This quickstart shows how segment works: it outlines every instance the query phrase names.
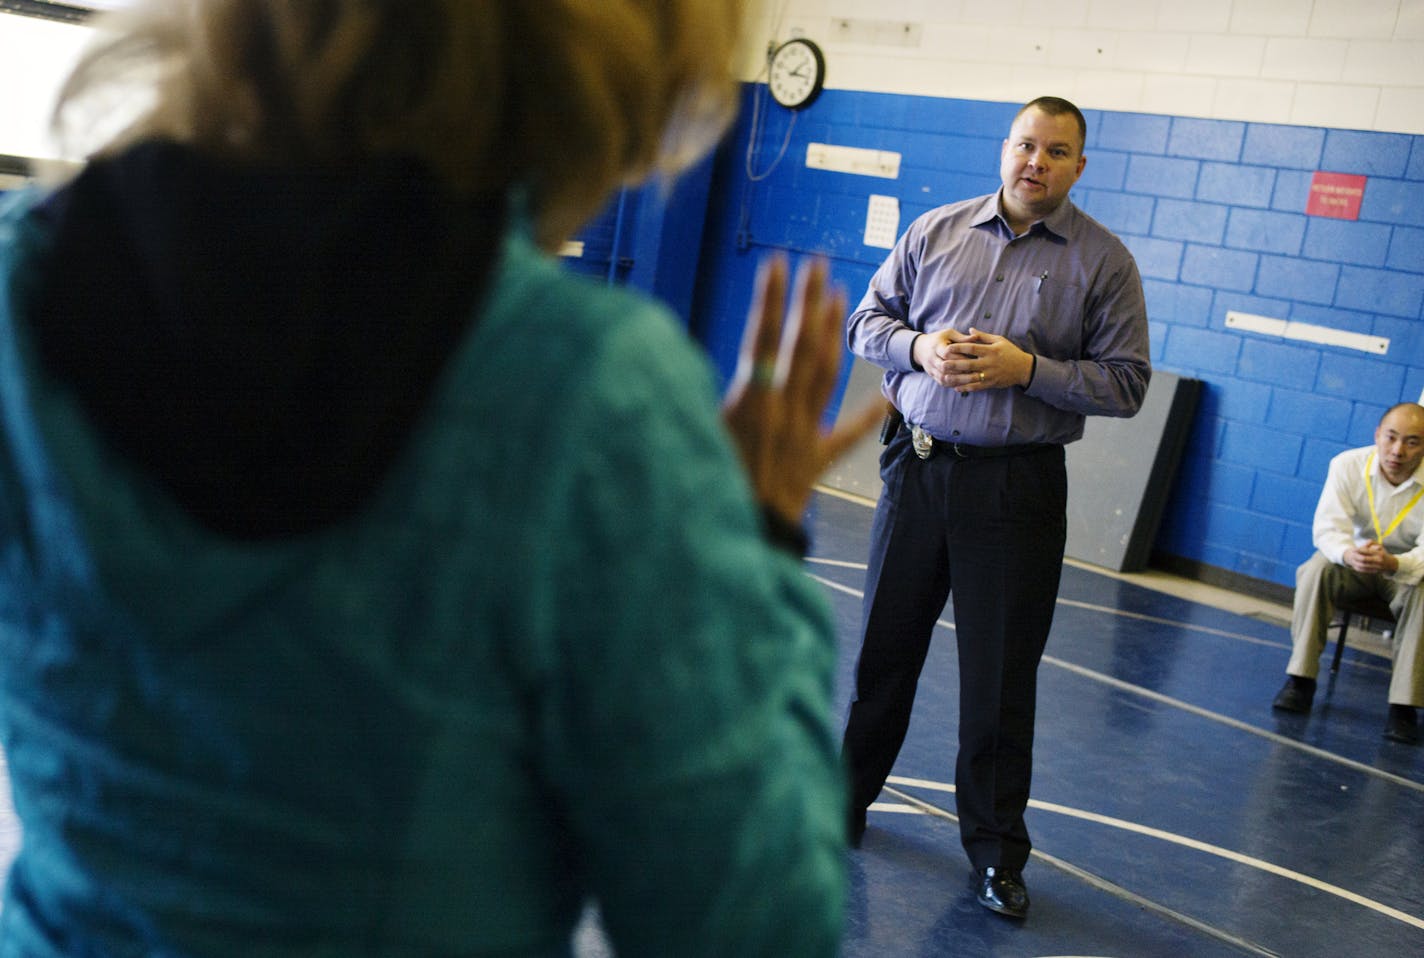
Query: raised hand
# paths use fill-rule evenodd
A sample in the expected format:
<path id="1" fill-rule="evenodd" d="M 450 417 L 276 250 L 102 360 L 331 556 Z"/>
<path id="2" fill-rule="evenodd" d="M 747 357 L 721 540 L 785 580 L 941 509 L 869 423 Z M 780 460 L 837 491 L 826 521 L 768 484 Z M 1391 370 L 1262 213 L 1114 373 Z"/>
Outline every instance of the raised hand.
<path id="1" fill-rule="evenodd" d="M 739 451 L 758 501 L 789 522 L 799 524 L 815 483 L 827 466 L 876 426 L 886 410 L 883 400 L 869 402 L 828 432 L 821 426 L 825 410 L 839 377 L 844 354 L 842 325 L 845 314 L 845 294 L 829 289 L 826 265 L 818 260 L 799 270 L 792 297 L 787 305 L 788 269 L 785 258 L 777 255 L 761 263 L 736 368 L 724 404 L 723 417 Z"/>

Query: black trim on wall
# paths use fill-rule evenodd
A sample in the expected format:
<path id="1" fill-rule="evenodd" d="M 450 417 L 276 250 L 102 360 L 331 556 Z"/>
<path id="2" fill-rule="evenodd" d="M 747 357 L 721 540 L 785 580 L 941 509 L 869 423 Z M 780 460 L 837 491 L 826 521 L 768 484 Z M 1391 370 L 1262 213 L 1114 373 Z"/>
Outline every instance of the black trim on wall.
<path id="1" fill-rule="evenodd" d="M 23 157 L 6 154 L 0 154 L 0 174 L 4 174 L 20 176 L 31 176 L 33 172 L 31 162 Z"/>
<path id="2" fill-rule="evenodd" d="M 1149 566 L 1181 577 L 1286 606 L 1293 605 L 1294 590 L 1290 587 L 1269 581 L 1255 578 L 1198 561 L 1153 550 Z"/>
<path id="3" fill-rule="evenodd" d="M 0 0 L 0 12 L 70 23 L 83 23 L 96 13 L 92 8 L 69 3 L 49 2 L 42 0 Z"/>

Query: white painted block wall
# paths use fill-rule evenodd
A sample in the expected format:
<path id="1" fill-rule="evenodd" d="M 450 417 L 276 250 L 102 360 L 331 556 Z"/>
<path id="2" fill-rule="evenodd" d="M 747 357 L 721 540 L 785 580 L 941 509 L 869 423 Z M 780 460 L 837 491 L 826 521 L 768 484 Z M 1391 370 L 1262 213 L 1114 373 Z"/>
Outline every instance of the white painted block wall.
<path id="1" fill-rule="evenodd" d="M 800 34 L 819 41 L 828 55 L 828 88 L 1018 102 L 1045 93 L 1067 96 L 1084 108 L 1418 134 L 1424 133 L 1424 0 L 1151 0 L 769 0 L 757 34 L 758 45 Z M 874 36 L 870 29 L 847 30 L 843 22 L 895 21 L 916 25 L 921 42 L 915 47 L 838 40 L 838 36 Z"/>
<path id="2" fill-rule="evenodd" d="M 747 80 L 756 77 L 767 43 L 794 35 L 810 36 L 826 49 L 830 88 L 1016 102 L 1046 93 L 1067 96 L 1083 108 L 1418 134 L 1424 134 L 1424 0 L 1136 0 L 766 0 L 741 71 Z M 89 33 L 89 29 L 0 12 L 0 154 L 49 157 L 59 154 L 46 131 L 55 90 Z M 918 45 L 840 41 L 837 36 L 876 37 L 877 31 L 846 29 L 840 21 L 913 23 Z"/>

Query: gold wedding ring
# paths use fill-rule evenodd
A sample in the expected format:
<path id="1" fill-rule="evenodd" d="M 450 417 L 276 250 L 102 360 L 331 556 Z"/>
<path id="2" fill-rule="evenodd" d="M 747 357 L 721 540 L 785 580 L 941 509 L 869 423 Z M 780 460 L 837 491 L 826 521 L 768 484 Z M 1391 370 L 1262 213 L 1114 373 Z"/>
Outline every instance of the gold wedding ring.
<path id="1" fill-rule="evenodd" d="M 986 377 L 984 372 L 980 370 L 979 375 L 979 381 L 984 382 Z"/>
<path id="2" fill-rule="evenodd" d="M 776 362 L 769 359 L 756 361 L 753 367 L 751 380 L 754 385 L 765 388 L 771 388 L 776 382 Z"/>

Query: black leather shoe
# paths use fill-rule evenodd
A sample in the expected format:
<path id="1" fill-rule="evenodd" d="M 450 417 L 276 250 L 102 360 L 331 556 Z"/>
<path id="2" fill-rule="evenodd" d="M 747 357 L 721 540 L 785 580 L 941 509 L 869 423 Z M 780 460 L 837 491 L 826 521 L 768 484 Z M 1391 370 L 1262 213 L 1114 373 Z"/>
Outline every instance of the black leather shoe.
<path id="1" fill-rule="evenodd" d="M 1015 918 L 1024 918 L 1028 912 L 1029 898 L 1021 874 L 1016 870 L 987 867 L 976 872 L 976 899 L 983 907 L 1000 914 Z"/>
<path id="2" fill-rule="evenodd" d="M 1288 674 L 1286 682 L 1274 699 L 1272 707 L 1277 710 L 1296 713 L 1308 713 L 1311 708 L 1316 688 L 1316 680 Z"/>
<path id="3" fill-rule="evenodd" d="M 1419 733 L 1417 721 L 1417 710 L 1413 706 L 1390 704 L 1387 722 L 1384 733 L 1384 737 L 1389 740 L 1410 745 L 1416 745 L 1419 741 Z"/>

